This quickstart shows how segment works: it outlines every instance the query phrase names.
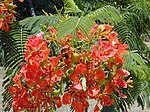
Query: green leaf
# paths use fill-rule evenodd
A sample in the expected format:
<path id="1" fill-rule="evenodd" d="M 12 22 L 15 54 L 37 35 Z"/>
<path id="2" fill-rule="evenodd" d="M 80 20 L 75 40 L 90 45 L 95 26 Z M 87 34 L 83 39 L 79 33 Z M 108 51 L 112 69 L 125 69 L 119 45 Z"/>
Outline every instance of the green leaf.
<path id="1" fill-rule="evenodd" d="M 106 23 L 114 25 L 120 22 L 121 22 L 122 18 L 119 12 L 115 7 L 108 5 L 105 6 L 100 8 L 92 12 L 91 12 L 87 15 L 85 16 L 87 17 L 93 20 L 93 21 L 96 20 L 100 20 L 101 23 Z"/>
<path id="2" fill-rule="evenodd" d="M 75 0 L 63 0 L 64 4 L 65 13 L 77 13 L 82 12 L 78 7 L 74 1 Z"/>
<path id="3" fill-rule="evenodd" d="M 77 40 L 76 34 L 79 29 L 84 35 L 85 33 L 88 38 L 90 34 L 90 30 L 93 24 L 91 20 L 86 17 L 80 17 L 80 18 L 76 16 L 73 16 L 69 18 L 61 22 L 60 21 L 60 25 L 59 23 L 57 30 L 58 28 L 58 42 L 59 42 L 61 38 L 66 36 L 72 33 L 73 34 L 75 35 L 73 36 L 75 41 Z"/>
<path id="4" fill-rule="evenodd" d="M 56 23 L 57 25 L 60 18 L 58 15 L 54 15 L 50 16 L 40 15 L 42 16 L 27 17 L 29 18 L 24 19 L 19 22 L 20 25 L 24 27 L 22 28 L 28 28 L 26 29 L 30 30 L 31 34 L 35 34 L 40 32 L 41 30 L 42 32 L 42 28 L 44 25 L 47 29 L 49 26 L 54 26 Z"/>
<path id="5" fill-rule="evenodd" d="M 125 60 L 124 66 L 126 69 L 130 71 L 134 74 L 135 74 L 135 76 L 142 80 L 146 80 L 144 79 L 150 80 L 150 75 L 149 77 L 150 69 L 146 64 L 146 61 L 143 59 L 142 58 L 138 53 L 129 52 L 129 54 L 128 55 L 124 55 L 123 57 L 126 61 Z"/>

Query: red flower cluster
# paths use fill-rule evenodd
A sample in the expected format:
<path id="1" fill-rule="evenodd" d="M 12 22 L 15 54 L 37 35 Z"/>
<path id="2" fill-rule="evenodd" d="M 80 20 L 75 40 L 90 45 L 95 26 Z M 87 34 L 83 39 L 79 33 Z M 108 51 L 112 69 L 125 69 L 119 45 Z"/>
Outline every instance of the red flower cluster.
<path id="1" fill-rule="evenodd" d="M 16 14 L 16 12 L 12 9 L 16 8 L 16 5 L 13 5 L 13 0 L 5 0 L 4 2 L 0 2 L 0 29 L 1 29 L 6 32 L 9 32 L 10 30 L 10 24 L 11 26 L 13 19 L 14 21 L 15 16 L 14 18 L 14 14 Z"/>
<path id="2" fill-rule="evenodd" d="M 88 98 L 97 100 L 97 103 L 94 109 L 94 112 L 100 111 L 98 104 L 104 106 L 108 106 L 113 105 L 114 101 L 111 96 L 112 91 L 116 91 L 121 98 L 126 98 L 126 95 L 120 92 L 120 88 L 127 88 L 128 82 L 124 80 L 131 74 L 121 66 L 125 62 L 120 55 L 121 54 L 129 53 L 125 50 L 128 46 L 119 42 L 116 32 L 110 32 L 112 29 L 112 27 L 108 25 L 94 25 L 91 30 L 91 38 L 95 41 L 94 44 L 90 44 L 88 49 L 83 49 L 77 50 L 81 46 L 73 47 L 71 42 L 72 36 L 71 34 L 61 39 L 60 43 L 61 49 L 61 54 L 57 56 L 49 56 L 51 50 L 47 47 L 49 43 L 43 38 L 42 33 L 36 35 L 28 39 L 26 44 L 25 59 L 27 63 L 23 64 L 19 74 L 16 74 L 13 80 L 15 84 L 9 88 L 9 92 L 13 95 L 13 106 L 16 112 L 20 112 L 21 110 L 34 111 L 38 111 L 39 112 L 43 109 L 47 112 L 51 109 L 55 108 L 56 105 L 59 109 L 62 105 L 71 104 L 73 108 L 76 112 L 84 112 L 85 109 L 89 107 Z M 79 38 L 86 43 L 91 43 L 89 38 L 85 35 L 78 31 L 77 33 Z M 52 36 L 56 38 L 57 32 L 53 27 L 50 27 L 49 30 Z"/>

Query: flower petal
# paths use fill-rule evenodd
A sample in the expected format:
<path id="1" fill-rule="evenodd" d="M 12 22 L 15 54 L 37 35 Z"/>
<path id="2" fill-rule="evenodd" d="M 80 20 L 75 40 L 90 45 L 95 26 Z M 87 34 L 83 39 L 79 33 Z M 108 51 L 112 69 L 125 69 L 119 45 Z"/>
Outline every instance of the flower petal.
<path id="1" fill-rule="evenodd" d="M 62 98 L 63 105 L 64 103 L 66 105 L 71 103 L 71 96 L 69 92 L 68 92 L 64 94 Z"/>

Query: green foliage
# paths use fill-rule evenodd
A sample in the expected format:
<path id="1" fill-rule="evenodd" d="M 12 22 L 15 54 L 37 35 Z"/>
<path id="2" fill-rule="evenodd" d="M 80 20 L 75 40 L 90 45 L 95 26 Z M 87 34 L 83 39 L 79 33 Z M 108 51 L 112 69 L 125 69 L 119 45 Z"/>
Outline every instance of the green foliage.
<path id="1" fill-rule="evenodd" d="M 115 101 L 115 105 L 114 103 L 115 108 L 119 111 L 125 112 L 129 109 L 130 109 L 132 105 L 137 99 L 138 104 L 144 109 L 145 106 L 150 107 L 150 100 L 149 96 L 150 90 L 150 79 L 149 72 L 150 74 L 150 69 L 147 65 L 148 62 L 141 57 L 138 53 L 133 52 L 129 52 L 129 54 L 127 55 L 123 55 L 123 58 L 126 60 L 124 66 L 128 71 L 130 71 L 133 81 L 133 85 L 132 83 L 133 88 L 131 90 L 131 88 L 124 91 L 123 92 L 127 95 L 127 99 L 118 99 L 117 95 L 115 94 L 114 93 L 113 98 L 117 99 Z M 117 106 L 119 105 L 120 107 Z"/>
<path id="2" fill-rule="evenodd" d="M 126 61 L 124 65 L 124 67 L 128 70 L 132 72 L 132 74 L 135 74 L 133 75 L 142 81 L 146 80 L 150 81 L 150 79 L 149 72 L 150 74 L 150 69 L 147 65 L 147 61 L 142 59 L 142 57 L 137 53 L 130 52 L 129 55 L 124 56 L 124 57 Z"/>
<path id="3" fill-rule="evenodd" d="M 115 30 L 118 34 L 118 36 L 120 40 L 121 41 L 128 44 L 129 46 L 129 50 L 136 50 L 134 49 L 138 50 L 142 50 L 147 48 L 147 47 L 141 38 L 140 39 L 141 34 L 137 34 L 139 33 L 137 30 L 138 27 L 136 27 L 137 23 L 130 23 L 131 21 L 133 22 L 131 17 L 128 18 L 130 18 L 130 22 L 128 21 L 127 20 L 126 16 L 127 16 L 129 15 L 125 15 L 125 17 L 123 15 L 124 19 L 119 24 L 114 27 Z M 136 20 L 136 18 L 133 19 Z"/>
<path id="4" fill-rule="evenodd" d="M 128 4 L 128 7 L 121 10 L 122 16 L 122 21 L 116 25 L 114 26 L 114 30 L 118 33 L 119 37 L 119 39 L 123 42 L 128 44 L 129 46 L 129 50 L 138 50 L 142 56 L 144 55 L 147 60 L 150 60 L 149 53 L 149 49 L 141 38 L 141 35 L 145 34 L 148 38 L 149 36 L 149 35 L 150 21 L 149 11 L 147 6 L 145 0 L 133 0 L 132 4 Z"/>
<path id="5" fill-rule="evenodd" d="M 75 0 L 63 0 L 64 4 L 65 13 L 77 13 L 82 12 L 79 8 L 74 1 Z"/>
<path id="6" fill-rule="evenodd" d="M 149 96 L 150 90 L 150 77 L 149 72 L 150 74 L 150 69 L 147 65 L 148 62 L 141 57 L 138 53 L 131 52 L 130 51 L 128 55 L 124 55 L 123 57 L 126 61 L 124 65 L 125 68 L 130 71 L 131 74 L 134 82 L 133 83 L 133 88 L 125 91 L 124 91 L 126 95 L 127 93 L 128 98 L 126 99 L 121 99 L 120 103 L 124 109 L 128 109 L 126 107 L 130 108 L 130 107 L 135 101 L 136 100 L 138 101 L 139 105 L 141 105 L 144 110 L 144 108 L 145 106 L 150 107 L 150 100 Z"/>
<path id="7" fill-rule="evenodd" d="M 3 85 L 3 86 L 5 90 L 2 95 L 3 95 L 3 107 L 4 111 L 8 111 L 10 110 L 12 106 L 11 107 L 12 100 L 11 96 L 8 92 L 8 88 L 13 84 L 13 78 L 16 73 L 20 70 L 20 64 L 24 62 L 24 45 L 27 39 L 27 38 L 30 34 L 28 30 L 24 29 L 23 30 L 21 26 L 20 28 L 18 24 L 17 24 L 13 26 L 11 32 L 8 34 L 2 31 L 0 31 L 0 40 L 2 41 L 3 45 L 2 45 L 4 49 L 5 53 L 4 54 L 4 62 L 2 63 L 4 68 L 5 68 L 6 72 L 6 74 L 4 78 Z"/>
<path id="8" fill-rule="evenodd" d="M 143 110 L 144 108 L 145 107 L 150 107 L 149 91 L 148 93 L 147 89 L 149 88 L 148 82 L 146 81 L 141 81 L 137 78 L 135 76 L 133 80 L 134 80 L 133 86 L 135 87 L 131 88 L 127 89 L 128 90 L 123 91 L 127 96 L 127 98 L 126 99 L 120 98 L 118 98 L 118 96 L 115 92 L 112 96 L 115 100 L 115 104 L 113 105 L 115 109 L 116 110 L 118 111 L 116 112 L 127 112 L 131 110 L 128 110 L 132 108 L 130 107 L 135 103 L 136 99 L 139 105 L 140 106 L 141 106 Z"/>
<path id="9" fill-rule="evenodd" d="M 100 20 L 101 23 L 105 23 L 113 25 L 115 25 L 121 21 L 122 19 L 120 14 L 118 10 L 111 6 L 107 5 L 105 6 L 100 8 L 96 10 L 91 12 L 92 13 L 87 14 L 86 16 L 90 18 L 94 21 L 95 20 Z"/>
<path id="10" fill-rule="evenodd" d="M 90 35 L 90 30 L 92 26 L 93 25 L 91 20 L 85 17 L 80 17 L 80 18 L 76 16 L 72 16 L 74 17 L 71 17 L 61 22 L 60 23 L 58 26 L 58 41 L 63 37 L 71 33 L 76 33 L 73 35 L 76 35 L 78 29 L 79 30 L 81 31 L 88 36 Z M 76 36 L 74 40 L 78 39 L 76 38 Z"/>
<path id="11" fill-rule="evenodd" d="M 35 34 L 41 32 L 39 31 L 43 31 L 41 30 L 47 28 L 50 26 L 55 26 L 53 25 L 58 24 L 58 22 L 60 19 L 61 18 L 57 15 L 53 15 L 49 16 L 41 15 L 42 16 L 29 17 L 20 21 L 19 24 L 23 27 L 28 29 L 29 31 L 30 29 L 31 34 Z"/>

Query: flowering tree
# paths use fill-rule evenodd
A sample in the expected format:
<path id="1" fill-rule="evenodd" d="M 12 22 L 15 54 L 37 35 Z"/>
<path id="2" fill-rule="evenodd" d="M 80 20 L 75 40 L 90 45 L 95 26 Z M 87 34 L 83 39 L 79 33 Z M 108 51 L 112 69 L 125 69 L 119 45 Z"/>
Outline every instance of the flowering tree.
<path id="1" fill-rule="evenodd" d="M 4 66 L 7 71 L 4 82 L 4 86 L 5 90 L 3 94 L 4 98 L 3 102 L 5 110 L 3 111 L 9 111 L 12 105 L 15 112 L 26 111 L 32 112 L 36 111 L 40 112 L 43 111 L 47 112 L 55 110 L 63 105 L 67 105 L 70 104 L 72 109 L 73 109 L 77 112 L 82 112 L 87 110 L 89 106 L 89 99 L 93 99 L 97 102 L 93 111 L 96 112 L 103 111 L 103 109 L 112 107 L 116 110 L 122 110 L 123 112 L 127 110 L 127 105 L 129 108 L 136 99 L 142 106 L 144 103 L 144 97 L 148 102 L 149 90 L 149 69 L 147 65 L 148 61 L 143 60 L 140 54 L 128 52 L 126 49 L 130 50 L 135 48 L 137 49 L 138 42 L 133 44 L 134 36 L 130 28 L 125 26 L 132 26 L 125 23 L 126 19 L 120 14 L 118 10 L 111 6 L 106 6 L 98 9 L 86 15 L 82 15 L 83 12 L 78 7 L 73 0 L 64 0 L 64 15 L 58 11 L 58 15 L 49 15 L 45 12 L 46 16 L 34 16 L 15 23 L 10 27 L 14 19 L 15 10 L 16 5 L 13 5 L 13 0 L 5 0 L 0 3 L 0 30 L 0 49 L 2 47 L 6 49 L 6 57 Z M 105 24 L 97 24 L 92 22 L 95 20 L 100 20 L 100 23 L 109 23 L 113 25 L 113 29 L 117 32 L 112 31 L 112 26 Z M 33 9 L 34 7 L 29 6 L 29 9 Z M 67 16 L 70 15 L 79 15 L 77 16 Z M 24 3 L 24 0 L 18 0 Z M 34 1 L 29 0 L 31 4 Z M 123 42 L 128 43 L 128 45 L 123 43 Z M 35 15 L 33 12 L 31 15 Z"/>
<path id="2" fill-rule="evenodd" d="M 122 98 L 127 98 L 127 96 L 120 91 L 125 88 L 133 81 L 129 78 L 130 73 L 122 67 L 124 61 L 120 55 L 129 53 L 125 50 L 128 46 L 125 44 L 123 44 L 118 40 L 116 32 L 112 32 L 112 27 L 108 25 L 97 25 L 97 24 L 91 28 L 91 34 L 90 38 L 87 37 L 80 31 L 77 32 L 79 40 L 85 44 L 77 46 L 73 46 L 72 42 L 72 34 L 68 35 L 60 40 L 56 45 L 61 52 L 56 56 L 50 56 L 50 49 L 48 46 L 48 42 L 52 40 L 49 38 L 57 39 L 57 30 L 52 27 L 49 28 L 50 36 L 46 35 L 45 39 L 43 32 L 29 38 L 25 46 L 26 48 L 24 58 L 25 56 L 26 63 L 22 64 L 22 68 L 18 74 L 16 74 L 13 80 L 15 84 L 9 88 L 9 92 L 13 95 L 13 101 L 12 105 L 16 112 L 20 112 L 22 110 L 35 111 L 39 111 L 43 110 L 47 112 L 56 108 L 54 107 L 60 108 L 63 104 L 65 105 L 70 104 L 76 112 L 84 112 L 85 109 L 89 107 L 88 99 L 95 99 L 97 102 L 94 109 L 94 112 L 100 111 L 98 104 L 105 106 L 111 106 L 114 102 L 113 98 L 111 97 L 111 93 L 116 92 Z M 81 48 L 86 45 L 86 49 Z"/>

